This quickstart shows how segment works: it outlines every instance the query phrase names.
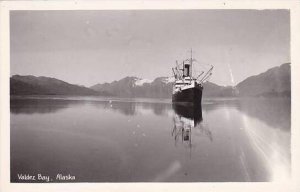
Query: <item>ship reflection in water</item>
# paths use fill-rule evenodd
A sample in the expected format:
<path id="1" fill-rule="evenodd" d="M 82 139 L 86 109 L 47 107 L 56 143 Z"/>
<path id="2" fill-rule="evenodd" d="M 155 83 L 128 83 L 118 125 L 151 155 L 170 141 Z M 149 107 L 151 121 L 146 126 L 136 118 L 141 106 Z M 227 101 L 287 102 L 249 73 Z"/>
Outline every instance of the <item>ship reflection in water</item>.
<path id="1" fill-rule="evenodd" d="M 192 148 L 192 132 L 196 132 L 201 135 L 208 138 L 211 142 L 213 140 L 211 131 L 201 123 L 203 119 L 202 116 L 202 107 L 200 106 L 189 106 L 178 104 L 173 104 L 172 106 L 175 113 L 173 118 L 174 124 L 174 126 L 172 130 L 172 135 L 175 139 L 175 144 L 176 146 L 179 140 L 186 146 L 190 148 Z"/>
<path id="2" fill-rule="evenodd" d="M 65 182 L 54 180 L 58 173 L 65 175 L 71 174 L 77 178 L 71 182 L 234 182 L 257 181 L 281 181 L 289 179 L 290 175 L 291 153 L 290 155 L 291 127 L 290 99 L 284 98 L 256 99 L 203 99 L 202 109 L 176 105 L 172 105 L 170 100 L 148 99 L 128 99 L 89 97 L 71 97 L 45 96 L 43 97 L 19 97 L 11 99 L 11 111 L 10 144 L 11 182 L 39 182 L 37 181 L 23 181 L 18 178 L 18 174 L 36 175 L 41 174 L 54 178 L 52 182 Z"/>

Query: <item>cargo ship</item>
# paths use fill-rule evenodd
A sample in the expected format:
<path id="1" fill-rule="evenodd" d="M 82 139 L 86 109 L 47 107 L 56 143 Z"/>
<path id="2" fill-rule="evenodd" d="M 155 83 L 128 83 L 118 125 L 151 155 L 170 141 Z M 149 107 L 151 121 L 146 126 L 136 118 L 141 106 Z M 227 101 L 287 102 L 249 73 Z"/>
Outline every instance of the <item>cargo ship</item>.
<path id="1" fill-rule="evenodd" d="M 172 69 L 175 79 L 175 81 L 173 85 L 172 100 L 173 103 L 182 104 L 184 104 L 196 106 L 201 106 L 202 95 L 203 89 L 203 83 L 209 79 L 209 78 L 212 74 L 213 66 L 211 66 L 211 64 L 209 69 L 205 71 L 202 71 L 198 74 L 193 75 L 193 62 L 197 61 L 193 58 L 193 52 L 191 49 L 191 54 L 189 59 L 183 60 L 181 64 L 178 64 L 177 60 L 176 62 L 176 67 Z"/>

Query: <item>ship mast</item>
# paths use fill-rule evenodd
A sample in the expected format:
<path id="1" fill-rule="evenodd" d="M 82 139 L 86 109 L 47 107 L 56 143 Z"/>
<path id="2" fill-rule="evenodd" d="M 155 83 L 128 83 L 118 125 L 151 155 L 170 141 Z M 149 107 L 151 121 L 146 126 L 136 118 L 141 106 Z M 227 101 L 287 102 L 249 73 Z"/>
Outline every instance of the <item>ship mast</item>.
<path id="1" fill-rule="evenodd" d="M 193 62 L 192 58 L 193 54 L 192 56 L 192 49 L 191 47 L 191 52 L 190 65 L 191 74 L 191 78 L 193 78 L 192 67 L 192 60 Z"/>

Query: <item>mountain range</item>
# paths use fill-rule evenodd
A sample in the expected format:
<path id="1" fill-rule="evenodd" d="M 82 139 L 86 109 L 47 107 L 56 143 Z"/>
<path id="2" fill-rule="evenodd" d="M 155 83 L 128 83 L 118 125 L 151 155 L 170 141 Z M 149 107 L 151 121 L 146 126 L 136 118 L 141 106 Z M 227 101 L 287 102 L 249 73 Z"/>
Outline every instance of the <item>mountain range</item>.
<path id="1" fill-rule="evenodd" d="M 11 87 L 10 88 L 11 95 L 98 95 L 107 96 L 130 97 L 166 98 L 170 98 L 172 94 L 172 86 L 175 78 L 165 77 L 159 77 L 153 80 L 143 79 L 136 77 L 126 77 L 120 80 L 109 83 L 97 84 L 90 87 L 86 87 L 72 84 L 53 78 L 45 77 L 25 76 L 15 75 L 10 78 Z M 291 68 L 290 63 L 285 63 L 280 66 L 272 68 L 260 74 L 249 77 L 235 86 L 220 86 L 211 82 L 204 83 L 203 97 L 234 97 L 238 96 L 243 97 L 270 96 L 290 96 L 291 90 Z"/>
<path id="2" fill-rule="evenodd" d="M 54 78 L 46 77 L 40 76 L 42 77 L 36 77 L 31 75 L 25 76 L 15 75 L 10 78 L 10 94 L 13 95 L 110 95 L 108 94 L 100 91 L 96 91 L 92 89 L 82 86 L 71 84 Z"/>

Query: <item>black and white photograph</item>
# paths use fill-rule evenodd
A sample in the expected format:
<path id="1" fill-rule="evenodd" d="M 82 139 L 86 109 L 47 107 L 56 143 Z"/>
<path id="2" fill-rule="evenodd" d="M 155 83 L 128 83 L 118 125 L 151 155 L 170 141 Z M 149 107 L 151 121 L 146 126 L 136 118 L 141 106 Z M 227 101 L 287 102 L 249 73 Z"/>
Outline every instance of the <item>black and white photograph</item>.
<path id="1" fill-rule="evenodd" d="M 291 58 L 291 10 L 286 8 L 278 9 L 164 9 L 159 9 L 41 10 L 19 9 L 9 11 L 9 97 L 9 168 L 9 180 L 10 184 L 51 183 L 150 183 L 242 183 L 289 182 L 292 178 L 292 125 L 292 83 L 291 72 L 294 64 Z"/>

